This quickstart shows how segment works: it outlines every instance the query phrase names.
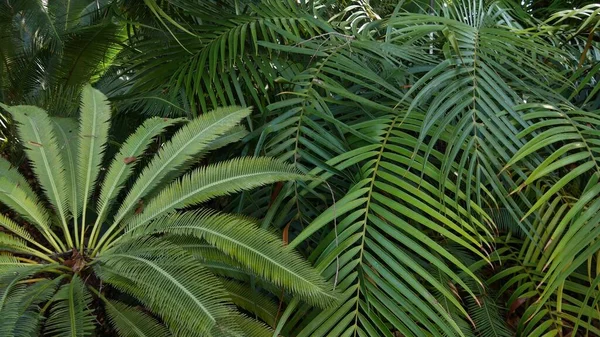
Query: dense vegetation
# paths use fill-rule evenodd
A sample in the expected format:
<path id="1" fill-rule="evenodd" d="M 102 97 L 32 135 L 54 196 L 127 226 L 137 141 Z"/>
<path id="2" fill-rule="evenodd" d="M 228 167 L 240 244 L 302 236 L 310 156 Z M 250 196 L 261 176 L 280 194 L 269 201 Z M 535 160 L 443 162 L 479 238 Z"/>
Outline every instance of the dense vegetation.
<path id="1" fill-rule="evenodd" d="M 600 5 L 581 1 L 533 1 L 241 0 L 206 1 L 186 0 L 4 0 L 0 2 L 0 92 L 3 157 L 0 164 L 0 336 L 546 336 L 600 336 Z"/>

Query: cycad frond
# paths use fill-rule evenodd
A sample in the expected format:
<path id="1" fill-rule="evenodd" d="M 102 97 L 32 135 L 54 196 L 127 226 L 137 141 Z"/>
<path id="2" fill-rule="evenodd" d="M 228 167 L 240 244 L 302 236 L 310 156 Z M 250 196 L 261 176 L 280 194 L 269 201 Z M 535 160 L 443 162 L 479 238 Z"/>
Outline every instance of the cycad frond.
<path id="1" fill-rule="evenodd" d="M 81 279 L 77 275 L 73 275 L 71 281 L 61 287 L 52 299 L 53 303 L 48 320 L 45 324 L 45 328 L 44 332 L 60 337 L 81 336 L 92 336 L 94 329 L 94 319 L 93 312 L 90 308 L 92 303 L 92 298 Z"/>
<path id="2" fill-rule="evenodd" d="M 245 108 L 232 107 L 217 109 L 210 113 L 205 114 L 182 127 L 172 138 L 169 142 L 164 145 L 156 156 L 141 173 L 125 199 L 116 216 L 115 224 L 119 223 L 132 209 L 139 201 L 167 177 L 180 172 L 192 159 L 196 159 L 206 148 L 208 144 L 235 126 L 245 117 L 249 115 L 251 109 Z"/>
<path id="3" fill-rule="evenodd" d="M 149 201 L 143 212 L 127 222 L 128 230 L 133 230 L 139 226 L 143 226 L 153 220 L 176 209 L 181 209 L 207 201 L 219 196 L 227 195 L 280 181 L 296 180 L 302 178 L 291 165 L 271 158 L 253 158 L 249 157 L 236 159 L 203 167 L 193 171 L 161 190 L 157 196 Z"/>
<path id="4" fill-rule="evenodd" d="M 27 185 L 25 185 L 25 191 L 21 188 L 18 181 L 10 181 L 6 178 L 0 178 L 0 202 L 17 212 L 20 216 L 33 224 L 52 245 L 54 249 L 61 249 L 55 239 L 56 236 L 53 231 L 51 226 L 49 214 L 38 199 L 36 195 L 27 195 Z M 12 231 L 20 232 L 18 225 L 11 221 L 7 221 L 7 228 Z"/>
<path id="5" fill-rule="evenodd" d="M 24 142 L 28 159 L 31 161 L 33 170 L 43 189 L 46 195 L 53 206 L 61 222 L 67 245 L 72 246 L 73 242 L 70 235 L 67 222 L 67 202 L 69 198 L 66 185 L 65 168 L 58 143 L 53 130 L 52 123 L 46 112 L 39 108 L 31 106 L 15 106 L 11 107 L 0 105 L 5 109 L 11 113 L 15 121 L 19 123 L 18 131 L 20 137 Z"/>
<path id="6" fill-rule="evenodd" d="M 234 304 L 248 312 L 252 313 L 269 325 L 271 326 L 275 325 L 278 308 L 277 304 L 257 289 L 254 289 L 242 283 L 228 280 L 222 280 L 223 284 L 230 297 Z"/>
<path id="7" fill-rule="evenodd" d="M 335 297 L 329 289 L 329 285 L 304 261 L 300 258 L 296 252 L 285 247 L 279 239 L 267 231 L 258 228 L 254 222 L 248 219 L 231 215 L 217 213 L 210 211 L 200 211 L 176 214 L 159 219 L 143 227 L 139 227 L 125 234 L 134 238 L 149 235 L 153 233 L 168 233 L 182 235 L 191 235 L 205 240 L 234 258 L 258 275 L 297 294 L 312 304 L 326 306 L 335 301 Z"/>
<path id="8" fill-rule="evenodd" d="M 46 302 L 53 296 L 57 289 L 62 278 L 60 277 L 52 280 L 46 279 L 37 282 L 30 287 L 24 287 L 14 292 L 0 312 L 0 335 L 10 337 L 18 337 L 35 336 L 39 334 L 40 324 L 43 318 L 40 312 L 40 305 Z"/>
<path id="9" fill-rule="evenodd" d="M 62 160 L 65 165 L 65 173 L 67 189 L 69 197 L 69 208 L 71 215 L 75 220 L 75 224 L 77 224 L 77 219 L 81 212 L 81 204 L 78 197 L 77 168 L 77 147 L 80 141 L 77 139 L 78 129 L 77 123 L 74 119 L 66 118 L 58 118 L 54 117 L 52 120 L 55 133 L 61 147 Z"/>
<path id="10" fill-rule="evenodd" d="M 95 269 L 104 282 L 131 293 L 162 319 L 173 332 L 190 331 L 196 331 L 208 334 L 221 328 L 226 327 L 236 328 L 232 320 L 230 303 L 226 292 L 218 279 L 205 268 L 198 264 L 189 254 L 172 244 L 154 239 L 145 239 L 126 242 L 107 251 L 98 258 L 99 262 Z M 121 287 L 123 277 L 134 287 Z"/>
<path id="11" fill-rule="evenodd" d="M 101 223 L 104 221 L 112 204 L 123 188 L 125 183 L 132 173 L 135 165 L 140 162 L 140 157 L 147 149 L 155 137 L 161 134 L 167 128 L 181 121 L 180 119 L 151 118 L 145 121 L 125 142 L 117 155 L 110 165 L 105 178 L 100 187 L 101 189 L 97 204 L 97 219 L 92 230 L 90 241 L 91 247 L 95 244 L 97 232 Z"/>
<path id="12" fill-rule="evenodd" d="M 106 97 L 99 91 L 88 85 L 83 88 L 81 103 L 82 101 L 79 125 L 77 160 L 77 179 L 78 195 L 82 202 L 82 207 L 84 214 L 90 197 L 95 187 L 108 137 L 109 123 L 111 112 Z"/>

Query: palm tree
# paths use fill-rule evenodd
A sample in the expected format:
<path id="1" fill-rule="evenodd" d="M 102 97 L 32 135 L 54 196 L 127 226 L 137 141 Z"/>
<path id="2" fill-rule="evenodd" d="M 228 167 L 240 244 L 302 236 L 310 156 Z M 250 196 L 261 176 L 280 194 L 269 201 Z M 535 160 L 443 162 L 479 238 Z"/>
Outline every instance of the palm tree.
<path id="1" fill-rule="evenodd" d="M 262 336 L 271 334 L 266 325 L 237 311 L 235 304 L 255 317 L 269 321 L 271 304 L 269 290 L 277 294 L 284 289 L 314 305 L 325 307 L 336 299 L 329 285 L 295 252 L 269 231 L 258 228 L 251 218 L 195 207 L 214 198 L 280 181 L 305 178 L 290 165 L 271 158 L 238 158 L 191 169 L 207 153 L 239 139 L 245 133 L 238 123 L 250 114 L 250 109 L 235 107 L 217 109 L 193 120 L 157 118 L 148 119 L 132 133 L 105 167 L 103 159 L 107 144 L 111 110 L 104 95 L 89 85 L 82 92 L 80 121 L 51 117 L 39 107 L 1 105 L 18 124 L 18 133 L 40 188 L 33 186 L 4 159 L 0 160 L 0 201 L 12 211 L 0 217 L 0 331 L 2 336 L 90 336 L 112 330 L 120 336 Z M 174 126 L 184 123 L 153 155 L 150 151 L 155 138 Z M 110 322 L 110 326 L 96 325 L 98 321 Z M 251 277 L 253 286 L 243 282 Z"/>

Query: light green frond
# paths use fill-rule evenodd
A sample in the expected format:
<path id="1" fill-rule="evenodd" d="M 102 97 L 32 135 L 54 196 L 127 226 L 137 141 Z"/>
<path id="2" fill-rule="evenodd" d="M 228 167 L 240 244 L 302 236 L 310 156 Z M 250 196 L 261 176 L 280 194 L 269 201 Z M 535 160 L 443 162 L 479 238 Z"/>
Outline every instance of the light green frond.
<path id="1" fill-rule="evenodd" d="M 149 235 L 153 233 L 168 233 L 182 235 L 189 235 L 204 239 L 234 258 L 258 275 L 277 285 L 284 287 L 297 294 L 313 305 L 326 306 L 336 301 L 336 297 L 329 284 L 293 250 L 285 247 L 280 239 L 268 231 L 258 228 L 255 222 L 242 217 L 208 211 L 199 211 L 176 214 L 159 219 L 143 227 L 138 228 L 125 234 L 134 238 Z"/>
<path id="2" fill-rule="evenodd" d="M 111 111 L 106 97 L 99 91 L 91 87 L 91 85 L 86 85 L 82 91 L 79 126 L 79 145 L 77 153 L 77 181 L 78 195 L 82 204 L 82 216 L 81 234 L 75 237 L 78 245 L 80 236 L 82 244 L 84 242 L 86 214 L 89 199 L 94 191 L 108 138 L 109 122 L 111 115 Z"/>
<path id="3" fill-rule="evenodd" d="M 37 196 L 33 190 L 31 186 L 22 174 L 7 160 L 3 157 L 0 157 L 0 177 L 4 177 L 13 182 L 18 184 L 19 187 L 24 190 L 27 196 L 31 199 L 37 198 Z"/>
<path id="4" fill-rule="evenodd" d="M 138 203 L 141 199 L 149 193 L 157 186 L 164 181 L 167 176 L 178 173 L 192 160 L 197 160 L 210 143 L 235 126 L 245 117 L 251 113 L 249 108 L 231 107 L 227 108 L 220 108 L 205 114 L 191 121 L 180 129 L 161 149 L 154 158 L 142 172 L 127 195 L 116 216 L 114 224 L 118 224 Z"/>
<path id="5" fill-rule="evenodd" d="M 52 230 L 49 216 L 46 209 L 37 198 L 36 194 L 28 194 L 27 189 L 27 184 L 23 190 L 18 182 L 12 181 L 2 177 L 0 180 L 0 202 L 12 209 L 37 228 L 42 235 L 50 242 L 54 249 L 59 250 L 63 244 L 59 241 L 55 240 L 56 236 Z M 14 232 L 25 239 L 22 235 L 25 235 L 24 230 L 20 230 L 16 224 L 8 218 L 7 221 L 2 221 L 1 225 L 6 228 Z M 6 218 L 3 215 L 1 219 Z"/>
<path id="6" fill-rule="evenodd" d="M 19 123 L 19 137 L 25 146 L 27 155 L 32 164 L 33 170 L 45 193 L 61 221 L 68 245 L 73 246 L 67 223 L 67 205 L 68 195 L 65 174 L 65 166 L 62 159 L 59 146 L 53 130 L 52 123 L 46 112 L 39 108 L 31 106 L 16 106 L 10 107 L 3 105 L 1 106 L 11 113 L 15 121 Z"/>
<path id="7" fill-rule="evenodd" d="M 191 331 L 201 332 L 207 334 L 222 327 L 236 327 L 231 320 L 231 306 L 226 292 L 218 279 L 205 268 L 200 265 L 186 252 L 169 243 L 155 239 L 129 241 L 110 250 L 99 256 L 95 270 L 103 281 L 131 294 L 137 298 L 164 321 L 170 330 L 176 334 Z M 129 282 L 122 282 L 123 278 Z"/>
<path id="8" fill-rule="evenodd" d="M 108 300 L 103 297 L 101 297 L 104 301 L 107 314 L 110 322 L 117 332 L 120 337 L 167 337 L 172 335 L 162 324 L 152 317 L 140 310 L 117 301 Z"/>
<path id="9" fill-rule="evenodd" d="M 59 144 L 63 162 L 65 165 L 65 170 L 66 184 L 69 197 L 69 209 L 73 218 L 76 220 L 80 216 L 82 206 L 78 197 L 77 191 L 78 187 L 77 180 L 78 173 L 77 168 L 76 156 L 79 142 L 78 137 L 78 128 L 77 123 L 74 119 L 68 118 L 51 118 L 56 136 Z"/>
<path id="10" fill-rule="evenodd" d="M 50 310 L 49 317 L 45 324 L 44 332 L 58 337 L 89 336 L 93 336 L 95 319 L 92 309 L 92 298 L 79 276 L 73 275 L 71 281 L 60 288 L 53 298 L 53 304 Z"/>
<path id="11" fill-rule="evenodd" d="M 110 207 L 121 191 L 125 183 L 132 173 L 141 156 L 151 143 L 154 138 L 162 133 L 167 128 L 172 125 L 181 121 L 181 119 L 150 118 L 143 123 L 132 135 L 128 137 L 118 153 L 111 163 L 105 178 L 101 186 L 101 190 L 97 205 L 97 212 L 98 216 L 96 222 L 92 231 L 90 245 L 94 244 L 99 225 L 103 222 L 107 215 Z"/>
<path id="12" fill-rule="evenodd" d="M 151 221 L 176 209 L 181 209 L 207 201 L 219 196 L 227 195 L 280 181 L 299 179 L 303 178 L 292 165 L 270 158 L 261 158 L 250 157 L 246 158 L 235 159 L 203 167 L 195 170 L 164 188 L 155 198 L 150 200 L 142 213 L 132 218 L 127 224 L 127 230 L 131 231 L 138 227 L 143 226 Z"/>

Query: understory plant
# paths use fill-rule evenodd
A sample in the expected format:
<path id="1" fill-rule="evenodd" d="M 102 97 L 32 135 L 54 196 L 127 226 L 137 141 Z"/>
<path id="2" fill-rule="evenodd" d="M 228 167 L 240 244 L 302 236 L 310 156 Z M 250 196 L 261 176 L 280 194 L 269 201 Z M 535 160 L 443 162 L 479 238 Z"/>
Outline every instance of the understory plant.
<path id="1" fill-rule="evenodd" d="M 252 219 L 203 208 L 198 205 L 221 196 L 277 182 L 304 178 L 291 165 L 266 157 L 238 158 L 203 166 L 197 164 L 208 152 L 240 139 L 246 132 L 239 122 L 251 113 L 250 108 L 220 108 L 192 120 L 159 118 L 149 118 L 127 138 L 113 158 L 106 158 L 111 111 L 104 94 L 88 85 L 82 91 L 79 120 L 52 118 L 42 109 L 32 106 L 2 106 L 17 124 L 18 139 L 25 152 L 35 179 L 28 179 L 5 159 L 0 159 L 0 201 L 9 211 L 0 215 L 0 336 L 90 336 L 94 335 L 145 336 L 270 336 L 261 308 L 269 305 L 268 292 L 289 292 L 311 304 L 323 307 L 334 300 L 333 292 L 321 276 L 305 261 L 271 232 L 257 227 Z M 173 134 L 167 142 L 163 134 Z M 252 279 L 251 285 L 242 281 Z"/>

